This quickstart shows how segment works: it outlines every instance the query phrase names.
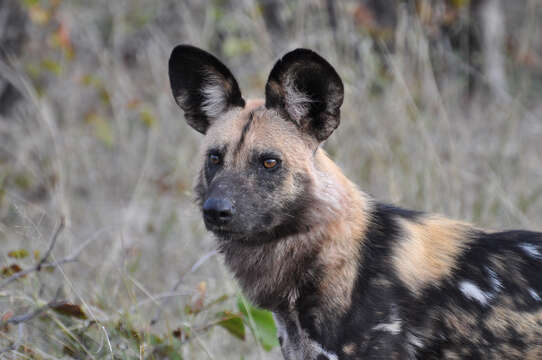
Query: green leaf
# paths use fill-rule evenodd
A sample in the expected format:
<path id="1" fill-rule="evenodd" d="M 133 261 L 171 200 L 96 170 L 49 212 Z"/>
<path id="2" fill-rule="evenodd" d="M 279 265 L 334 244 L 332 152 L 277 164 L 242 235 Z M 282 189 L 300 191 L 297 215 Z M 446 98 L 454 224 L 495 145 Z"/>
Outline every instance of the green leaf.
<path id="1" fill-rule="evenodd" d="M 147 335 L 150 337 L 150 344 L 153 345 L 160 345 L 164 343 L 164 340 L 160 337 L 156 335 L 151 333 L 151 334 Z"/>
<path id="2" fill-rule="evenodd" d="M 264 350 L 269 351 L 274 347 L 278 346 L 277 331 L 275 323 L 271 312 L 254 307 L 243 297 L 239 295 L 237 304 L 240 312 L 244 315 L 244 319 L 254 333 Z M 252 322 L 255 329 L 252 328 Z"/>
<path id="3" fill-rule="evenodd" d="M 32 182 L 31 178 L 28 174 L 22 173 L 18 173 L 20 174 L 16 174 L 13 180 L 14 184 L 22 190 L 27 190 L 32 186 Z"/>
<path id="4" fill-rule="evenodd" d="M 252 43 L 248 40 L 240 39 L 232 37 L 228 37 L 223 44 L 223 50 L 227 57 L 234 57 L 243 55 L 251 53 L 253 48 Z"/>
<path id="5" fill-rule="evenodd" d="M 147 357 L 141 357 L 147 359 L 163 359 L 178 360 L 182 360 L 181 353 L 177 347 L 169 344 L 156 344 L 151 354 Z"/>
<path id="6" fill-rule="evenodd" d="M 115 140 L 114 132 L 112 128 L 108 121 L 104 118 L 100 116 L 95 113 L 91 113 L 91 114 L 87 116 L 86 121 L 94 127 L 94 135 L 105 145 L 110 148 L 114 146 Z"/>
<path id="7" fill-rule="evenodd" d="M 471 0 L 452 0 L 451 2 L 454 7 L 457 8 L 461 8 L 466 6 L 469 5 L 470 1 Z"/>
<path id="8" fill-rule="evenodd" d="M 149 110 L 142 110 L 140 113 L 140 117 L 143 124 L 150 128 L 156 123 L 156 119 Z"/>
<path id="9" fill-rule="evenodd" d="M 24 0 L 22 1 L 24 5 L 25 6 L 29 7 L 31 6 L 38 5 L 39 1 L 40 0 Z"/>
<path id="10" fill-rule="evenodd" d="M 217 323 L 231 334 L 241 340 L 245 340 L 245 327 L 242 319 L 240 315 L 225 311 L 217 314 L 222 319 Z"/>
<path id="11" fill-rule="evenodd" d="M 7 253 L 8 257 L 19 259 L 26 258 L 29 254 L 27 250 L 25 249 L 17 249 L 19 250 L 14 250 Z"/>
<path id="12" fill-rule="evenodd" d="M 168 346 L 166 350 L 167 355 L 167 359 L 174 360 L 182 360 L 182 358 L 181 353 L 171 346 Z"/>
<path id="13" fill-rule="evenodd" d="M 61 64 L 53 60 L 49 59 L 46 59 L 41 62 L 42 67 L 56 75 L 60 75 L 61 74 L 63 69 L 62 68 Z"/>
<path id="14" fill-rule="evenodd" d="M 205 306 L 204 308 L 207 309 L 211 307 L 212 306 L 222 303 L 227 300 L 229 299 L 229 295 L 225 294 L 224 294 L 217 298 L 218 299 L 213 300 L 206 305 Z"/>
<path id="15" fill-rule="evenodd" d="M 99 90 L 99 94 L 100 98 L 104 104 L 109 105 L 111 104 L 111 98 L 109 93 L 105 87 L 100 87 Z"/>

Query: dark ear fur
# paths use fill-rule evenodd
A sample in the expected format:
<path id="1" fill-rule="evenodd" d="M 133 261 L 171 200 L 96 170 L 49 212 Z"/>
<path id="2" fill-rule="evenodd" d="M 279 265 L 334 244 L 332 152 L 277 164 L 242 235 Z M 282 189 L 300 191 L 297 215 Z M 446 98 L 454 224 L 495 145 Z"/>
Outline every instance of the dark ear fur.
<path id="1" fill-rule="evenodd" d="M 188 45 L 179 45 L 172 51 L 169 61 L 169 75 L 172 92 L 176 102 L 184 110 L 187 123 L 198 131 L 205 134 L 214 119 L 228 109 L 235 106 L 244 107 L 245 103 L 237 82 L 227 67 L 214 56 L 198 48 Z"/>
<path id="2" fill-rule="evenodd" d="M 324 59 L 313 51 L 305 49 L 297 49 L 288 53 L 275 64 L 269 76 L 266 86 L 266 108 L 275 109 L 294 122 L 304 131 L 308 133 L 320 143 L 328 138 L 338 126 L 340 121 L 340 106 L 342 105 L 344 92 L 343 84 L 339 76 L 332 66 Z"/>

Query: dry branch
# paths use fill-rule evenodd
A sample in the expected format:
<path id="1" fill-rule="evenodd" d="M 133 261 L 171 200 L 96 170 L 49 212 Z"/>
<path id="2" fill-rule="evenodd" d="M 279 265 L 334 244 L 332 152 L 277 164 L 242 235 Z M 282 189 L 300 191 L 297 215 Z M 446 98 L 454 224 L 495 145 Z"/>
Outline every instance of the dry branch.
<path id="1" fill-rule="evenodd" d="M 51 262 L 45 262 L 50 255 L 56 243 L 59 236 L 63 230 L 65 226 L 65 222 L 64 218 L 61 218 L 61 221 L 51 239 L 50 244 L 45 254 L 39 261 L 36 265 L 27 269 L 18 272 L 12 275 L 2 282 L 0 284 L 0 290 L 12 282 L 30 273 L 39 271 L 45 268 L 54 268 L 58 266 L 63 264 L 77 261 L 79 256 L 84 249 L 94 238 L 90 238 L 86 241 L 78 248 L 71 254 L 64 258 L 57 261 Z"/>
<path id="2" fill-rule="evenodd" d="M 23 324 L 33 319 L 59 303 L 58 301 L 61 291 L 61 287 L 59 287 L 56 292 L 55 297 L 45 305 L 41 306 L 34 310 L 27 313 L 11 317 L 1 322 L 0 323 L 0 327 L 2 327 L 10 324 L 14 325 L 18 325 L 18 339 L 11 345 L 3 349 L 0 349 L 0 355 L 6 352 L 12 351 L 17 349 L 22 340 Z"/>
<path id="3" fill-rule="evenodd" d="M 64 228 L 65 226 L 65 218 L 61 217 L 60 223 L 56 230 L 51 239 L 50 244 L 45 254 L 40 260 L 37 265 L 37 271 L 41 271 L 41 266 L 43 265 L 50 255 L 53 249 L 60 234 Z"/>
<path id="4" fill-rule="evenodd" d="M 53 249 L 60 234 L 65 226 L 65 222 L 64 217 L 62 217 L 59 225 L 53 235 L 47 250 L 45 254 L 38 262 L 35 266 L 25 270 L 20 271 L 16 273 L 9 277 L 0 284 L 0 289 L 6 286 L 10 283 L 30 273 L 35 271 L 39 271 L 45 267 L 50 267 L 54 265 L 46 263 L 45 262 L 50 255 Z"/>
<path id="5" fill-rule="evenodd" d="M 47 310 L 54 306 L 58 303 L 58 299 L 60 292 L 61 288 L 59 288 L 56 293 L 55 297 L 45 305 L 39 307 L 33 311 L 28 313 L 11 317 L 0 324 L 1 327 L 7 324 L 14 324 L 14 325 L 26 322 L 36 317 Z"/>
<path id="6" fill-rule="evenodd" d="M 19 323 L 18 326 L 18 333 L 17 340 L 6 348 L 0 349 L 0 355 L 7 352 L 16 350 L 22 342 L 23 334 L 23 323 Z"/>

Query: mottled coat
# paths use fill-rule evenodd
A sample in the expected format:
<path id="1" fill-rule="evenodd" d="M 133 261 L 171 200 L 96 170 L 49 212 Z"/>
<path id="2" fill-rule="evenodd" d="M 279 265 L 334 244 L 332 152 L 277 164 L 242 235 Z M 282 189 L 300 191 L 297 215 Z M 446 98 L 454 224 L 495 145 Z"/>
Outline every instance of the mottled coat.
<path id="1" fill-rule="evenodd" d="M 245 101 L 235 79 L 226 66 L 213 56 L 192 46 L 180 45 L 173 50 L 168 66 L 174 99 L 184 111 L 188 124 L 205 135 L 201 155 L 202 169 L 195 189 L 206 227 L 216 235 L 219 248 L 246 295 L 256 304 L 274 312 L 284 359 L 542 359 L 542 234 L 527 231 L 487 232 L 464 223 L 429 214 L 401 209 L 376 202 L 357 188 L 327 156 L 320 146 L 339 124 L 344 84 L 329 62 L 310 50 L 298 49 L 287 54 L 274 65 L 267 82 L 264 100 Z"/>

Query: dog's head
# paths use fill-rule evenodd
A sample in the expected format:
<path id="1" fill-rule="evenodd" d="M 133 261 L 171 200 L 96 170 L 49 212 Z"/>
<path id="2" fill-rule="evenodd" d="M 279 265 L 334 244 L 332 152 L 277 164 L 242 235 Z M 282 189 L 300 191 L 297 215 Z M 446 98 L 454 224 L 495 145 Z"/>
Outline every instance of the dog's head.
<path id="1" fill-rule="evenodd" d="M 288 53 L 275 64 L 269 76 L 265 89 L 265 100 L 244 101 L 236 80 L 228 68 L 214 56 L 193 46 L 179 45 L 173 50 L 169 62 L 169 74 L 172 91 L 176 102 L 183 109 L 187 123 L 205 136 L 202 147 L 202 167 L 196 188 L 206 227 L 222 239 L 250 243 L 275 240 L 295 232 L 307 231 L 307 209 L 315 205 L 312 186 L 315 172 L 319 171 L 314 160 L 321 142 L 328 138 L 339 124 L 343 93 L 343 84 L 338 74 L 328 62 L 311 50 L 298 49 Z"/>

